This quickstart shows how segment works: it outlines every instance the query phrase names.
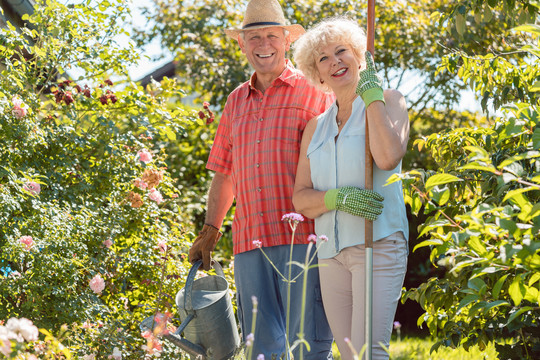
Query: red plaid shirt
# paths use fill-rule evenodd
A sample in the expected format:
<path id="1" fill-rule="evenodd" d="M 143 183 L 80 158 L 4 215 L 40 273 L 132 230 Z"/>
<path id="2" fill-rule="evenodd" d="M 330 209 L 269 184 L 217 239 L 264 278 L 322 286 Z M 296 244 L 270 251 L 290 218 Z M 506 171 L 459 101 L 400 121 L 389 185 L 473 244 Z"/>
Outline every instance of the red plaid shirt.
<path id="1" fill-rule="evenodd" d="M 231 175 L 236 203 L 236 209 L 232 229 L 233 233 L 234 255 L 254 249 L 253 240 L 260 240 L 263 247 L 290 244 L 292 232 L 287 222 L 280 221 L 283 215 L 294 211 L 292 196 L 301 140 L 304 128 L 309 120 L 323 112 L 330 103 L 329 96 L 310 85 L 301 72 L 297 70 L 287 60 L 287 66 L 283 72 L 263 94 L 254 87 L 256 75 L 233 91 L 229 96 L 222 115 L 207 165 L 208 169 Z M 298 225 L 295 234 L 295 243 L 307 243 L 308 235 L 314 233 L 312 220 L 307 219 Z"/>

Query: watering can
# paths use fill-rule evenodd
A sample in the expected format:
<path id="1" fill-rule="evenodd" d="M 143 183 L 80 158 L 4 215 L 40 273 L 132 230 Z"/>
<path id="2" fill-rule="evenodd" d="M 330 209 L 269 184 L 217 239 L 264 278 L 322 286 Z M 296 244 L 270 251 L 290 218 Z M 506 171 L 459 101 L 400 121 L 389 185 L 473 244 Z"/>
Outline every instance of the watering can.
<path id="1" fill-rule="evenodd" d="M 235 318 L 229 294 L 229 287 L 221 267 L 217 261 L 213 261 L 213 265 L 218 275 L 209 275 L 195 280 L 196 273 L 203 261 L 199 260 L 193 264 L 186 281 L 185 287 L 176 294 L 176 303 L 180 317 L 181 324 L 173 334 L 167 334 L 162 336 L 192 356 L 204 360 L 221 360 L 230 359 L 239 348 L 240 342 Z M 151 330 L 156 322 L 152 316 L 141 322 L 141 330 Z M 180 337 L 183 331 L 185 337 Z"/>

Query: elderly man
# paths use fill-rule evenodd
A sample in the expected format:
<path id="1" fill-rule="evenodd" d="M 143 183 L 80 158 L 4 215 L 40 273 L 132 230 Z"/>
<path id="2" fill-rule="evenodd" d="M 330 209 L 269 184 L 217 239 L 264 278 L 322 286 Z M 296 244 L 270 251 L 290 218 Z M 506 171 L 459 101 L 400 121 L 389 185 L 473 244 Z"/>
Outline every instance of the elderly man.
<path id="1" fill-rule="evenodd" d="M 305 32 L 301 25 L 286 25 L 282 9 L 277 0 L 251 0 L 247 6 L 242 28 L 225 30 L 226 34 L 237 42 L 255 71 L 250 80 L 236 88 L 228 97 L 209 158 L 207 168 L 216 172 L 208 195 L 206 223 L 189 251 L 190 262 L 203 259 L 203 268 L 209 269 L 211 254 L 221 235 L 219 229 L 226 214 L 236 199 L 236 210 L 232 228 L 238 311 L 244 342 L 249 333 L 254 335 L 252 354 L 255 359 L 261 354 L 267 359 L 287 353 L 300 331 L 300 320 L 302 309 L 302 277 L 292 283 L 290 300 L 287 296 L 287 286 L 276 270 L 283 274 L 289 274 L 291 231 L 288 223 L 281 221 L 283 215 L 294 211 L 292 196 L 302 134 L 305 126 L 310 119 L 323 112 L 332 99 L 309 84 L 302 74 L 296 70 L 285 56 L 291 44 Z M 318 270 L 312 268 L 308 273 L 308 279 L 305 309 L 304 339 L 309 343 L 310 351 L 303 349 L 303 359 L 331 359 L 332 337 L 321 301 Z M 312 221 L 297 224 L 292 254 L 293 261 L 303 263 L 307 250 L 307 237 L 314 232 Z M 253 301 L 256 297 L 258 304 L 255 329 L 252 329 Z M 270 262 L 262 253 L 258 246 L 262 246 Z M 298 358 L 299 345 L 292 353 Z M 293 265 L 293 275 L 301 270 Z M 285 334 L 288 315 L 289 334 Z M 287 302 L 290 301 L 290 311 L 287 315 Z"/>

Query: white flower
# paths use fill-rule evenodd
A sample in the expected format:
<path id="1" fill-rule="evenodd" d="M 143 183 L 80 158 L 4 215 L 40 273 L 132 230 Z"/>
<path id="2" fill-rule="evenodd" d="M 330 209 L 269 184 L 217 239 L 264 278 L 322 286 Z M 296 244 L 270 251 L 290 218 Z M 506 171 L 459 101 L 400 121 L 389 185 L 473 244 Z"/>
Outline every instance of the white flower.
<path id="1" fill-rule="evenodd" d="M 33 325 L 32 321 L 25 318 L 18 319 L 14 318 L 10 318 L 6 324 L 6 329 L 16 335 L 14 339 L 20 342 L 27 341 L 34 341 L 38 339 L 39 332 L 37 327 Z"/>
<path id="2" fill-rule="evenodd" d="M 121 360 L 122 358 L 122 354 L 120 350 L 116 347 L 114 347 L 112 355 L 112 359 L 117 360 Z"/>

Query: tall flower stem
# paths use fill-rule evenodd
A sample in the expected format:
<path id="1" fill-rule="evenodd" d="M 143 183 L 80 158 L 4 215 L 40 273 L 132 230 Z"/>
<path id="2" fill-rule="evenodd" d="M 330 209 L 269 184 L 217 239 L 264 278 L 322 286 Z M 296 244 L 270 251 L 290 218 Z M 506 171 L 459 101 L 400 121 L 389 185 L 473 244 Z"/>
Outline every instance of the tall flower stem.
<path id="1" fill-rule="evenodd" d="M 289 336 L 290 318 L 290 306 L 291 298 L 290 300 L 291 286 L 292 269 L 293 251 L 294 240 L 296 228 L 296 222 L 293 226 L 291 223 L 292 232 L 290 248 L 290 254 L 288 266 L 287 291 L 287 308 L 286 315 L 287 313 L 286 320 L 286 331 L 287 357 L 285 358 L 289 359 L 290 353 L 290 340 Z"/>
<path id="2" fill-rule="evenodd" d="M 304 336 L 305 309 L 306 300 L 307 292 L 307 284 L 309 267 L 310 259 L 310 254 L 313 243 L 310 242 L 307 249 L 303 272 L 303 278 L 302 299 L 302 303 L 301 316 L 300 327 L 298 337 L 300 341 L 305 341 Z M 304 344 L 301 344 L 300 346 L 299 359 L 303 359 Z"/>

